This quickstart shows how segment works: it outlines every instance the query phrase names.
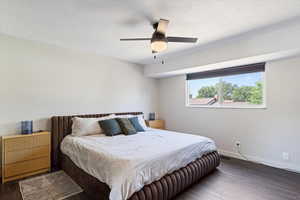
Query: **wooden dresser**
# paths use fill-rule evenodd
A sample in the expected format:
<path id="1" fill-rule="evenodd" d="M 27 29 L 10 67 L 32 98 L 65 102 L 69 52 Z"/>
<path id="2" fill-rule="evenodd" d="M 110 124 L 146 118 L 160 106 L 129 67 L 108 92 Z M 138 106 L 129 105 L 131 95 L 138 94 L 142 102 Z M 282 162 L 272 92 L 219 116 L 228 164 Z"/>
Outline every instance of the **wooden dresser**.
<path id="1" fill-rule="evenodd" d="M 2 139 L 2 182 L 5 183 L 5 182 L 22 178 L 44 172 L 50 171 L 51 153 L 51 137 L 50 132 L 40 132 L 35 134 L 25 135 L 3 136 Z"/>
<path id="2" fill-rule="evenodd" d="M 150 120 L 146 121 L 147 125 L 152 128 L 161 129 L 165 129 L 165 121 L 163 120 Z"/>

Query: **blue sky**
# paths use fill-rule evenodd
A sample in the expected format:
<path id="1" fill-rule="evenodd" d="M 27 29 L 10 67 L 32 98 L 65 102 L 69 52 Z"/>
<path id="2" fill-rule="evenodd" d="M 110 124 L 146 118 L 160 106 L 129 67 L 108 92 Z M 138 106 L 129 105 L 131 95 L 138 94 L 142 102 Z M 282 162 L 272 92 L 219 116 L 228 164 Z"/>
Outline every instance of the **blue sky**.
<path id="1" fill-rule="evenodd" d="M 223 81 L 238 85 L 239 86 L 254 86 L 257 81 L 261 81 L 262 79 L 262 72 L 258 72 L 256 73 L 242 74 L 238 75 L 228 76 L 224 76 L 222 79 Z M 193 80 L 189 81 L 189 93 L 193 95 L 193 97 L 197 96 L 198 91 L 201 87 L 206 86 L 210 86 L 214 85 L 219 82 L 219 77 L 215 78 L 211 78 L 205 79 Z"/>

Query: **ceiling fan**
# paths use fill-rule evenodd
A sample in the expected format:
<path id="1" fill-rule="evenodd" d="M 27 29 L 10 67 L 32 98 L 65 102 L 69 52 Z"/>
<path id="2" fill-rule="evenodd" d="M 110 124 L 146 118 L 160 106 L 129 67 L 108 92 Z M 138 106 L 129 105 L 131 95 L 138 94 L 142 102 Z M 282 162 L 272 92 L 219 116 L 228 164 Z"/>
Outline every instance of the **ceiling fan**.
<path id="1" fill-rule="evenodd" d="M 140 41 L 149 40 L 151 41 L 151 45 L 152 53 L 157 53 L 163 51 L 167 49 L 167 44 L 168 42 L 187 43 L 195 43 L 197 42 L 197 38 L 191 37 L 167 37 L 166 34 L 167 29 L 169 22 L 169 20 L 164 19 L 160 19 L 158 22 L 153 24 L 154 32 L 151 38 L 128 38 L 120 39 L 120 41 Z"/>

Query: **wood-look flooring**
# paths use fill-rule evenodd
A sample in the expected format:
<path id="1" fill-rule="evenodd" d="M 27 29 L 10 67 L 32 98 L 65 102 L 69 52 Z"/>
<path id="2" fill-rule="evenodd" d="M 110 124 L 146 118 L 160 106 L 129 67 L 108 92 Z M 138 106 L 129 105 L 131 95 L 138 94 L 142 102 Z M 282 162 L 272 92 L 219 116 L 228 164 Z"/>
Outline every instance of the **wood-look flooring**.
<path id="1" fill-rule="evenodd" d="M 300 200 L 300 174 L 294 173 L 249 162 L 235 159 L 230 159 L 222 158 L 221 164 L 217 171 L 201 180 L 201 181 L 177 197 L 175 200 Z M 0 185 L 0 200 L 22 200 L 17 181 Z M 88 200 L 88 198 L 82 193 L 69 198 L 66 200 Z"/>

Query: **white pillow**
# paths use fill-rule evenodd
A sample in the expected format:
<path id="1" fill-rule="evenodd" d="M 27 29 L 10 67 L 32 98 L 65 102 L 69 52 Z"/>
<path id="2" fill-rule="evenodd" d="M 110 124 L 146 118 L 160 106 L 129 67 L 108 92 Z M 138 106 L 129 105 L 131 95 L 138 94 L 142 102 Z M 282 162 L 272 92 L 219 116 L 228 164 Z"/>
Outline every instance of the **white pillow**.
<path id="1" fill-rule="evenodd" d="M 82 136 L 86 135 L 99 134 L 103 133 L 103 131 L 100 126 L 98 122 L 103 120 L 115 118 L 115 115 L 113 114 L 108 116 L 97 118 L 84 118 L 76 117 L 72 118 L 73 123 L 72 126 L 72 134 L 70 135 L 77 136 Z"/>
<path id="2" fill-rule="evenodd" d="M 145 122 L 144 116 L 142 114 L 140 115 L 136 115 L 137 118 L 138 116 L 138 120 L 140 124 L 144 130 L 148 130 L 150 128 L 148 127 L 147 126 Z"/>
<path id="3" fill-rule="evenodd" d="M 116 115 L 116 118 L 130 118 L 135 117 L 135 115 Z"/>

